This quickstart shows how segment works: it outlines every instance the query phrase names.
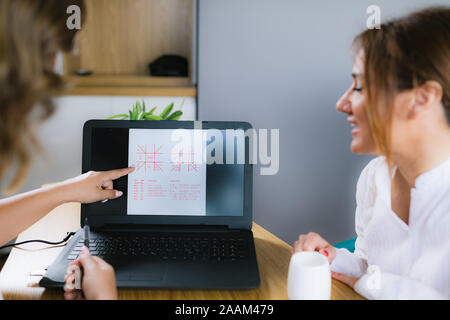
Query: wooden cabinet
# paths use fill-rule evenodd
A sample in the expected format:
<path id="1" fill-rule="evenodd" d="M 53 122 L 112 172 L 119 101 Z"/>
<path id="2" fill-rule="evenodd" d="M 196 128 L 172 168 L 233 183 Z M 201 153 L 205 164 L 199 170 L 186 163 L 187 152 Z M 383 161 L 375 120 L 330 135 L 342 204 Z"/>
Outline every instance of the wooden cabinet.
<path id="1" fill-rule="evenodd" d="M 86 22 L 77 37 L 77 48 L 73 54 L 64 55 L 64 74 L 73 85 L 67 94 L 80 95 L 126 95 L 149 96 L 196 96 L 196 88 L 192 81 L 194 72 L 193 63 L 194 10 L 195 0 L 85 0 L 87 7 L 87 11 L 84 17 Z M 153 77 L 149 76 L 148 64 L 164 54 L 176 54 L 186 57 L 189 62 L 189 77 Z M 92 70 L 93 74 L 89 76 L 78 76 L 74 74 L 79 69 Z"/>

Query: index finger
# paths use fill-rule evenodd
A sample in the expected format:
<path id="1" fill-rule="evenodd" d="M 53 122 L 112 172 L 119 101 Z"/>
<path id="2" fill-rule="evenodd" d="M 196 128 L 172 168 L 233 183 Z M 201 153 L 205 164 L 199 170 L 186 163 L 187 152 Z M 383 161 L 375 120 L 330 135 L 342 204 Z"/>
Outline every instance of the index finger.
<path id="1" fill-rule="evenodd" d="M 127 175 L 133 172 L 136 169 L 133 167 L 128 167 L 130 168 L 125 168 L 121 169 L 106 171 L 105 174 L 105 180 L 115 180 Z"/>
<path id="2" fill-rule="evenodd" d="M 97 267 L 97 262 L 89 253 L 88 255 L 84 255 L 79 258 L 79 260 L 83 268 L 84 272 L 86 272 L 86 270 L 92 269 L 96 267 Z"/>

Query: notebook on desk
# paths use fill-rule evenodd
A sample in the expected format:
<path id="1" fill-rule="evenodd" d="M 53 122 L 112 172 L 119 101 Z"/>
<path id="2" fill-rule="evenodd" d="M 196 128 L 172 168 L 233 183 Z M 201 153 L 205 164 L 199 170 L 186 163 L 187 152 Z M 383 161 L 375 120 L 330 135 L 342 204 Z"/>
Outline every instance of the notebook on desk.
<path id="1" fill-rule="evenodd" d="M 91 253 L 102 258 L 114 267 L 118 286 L 122 288 L 224 289 L 251 289 L 259 286 L 260 281 L 252 230 L 252 181 L 253 169 L 249 159 L 249 142 L 245 137 L 245 131 L 252 127 L 247 123 L 234 122 L 117 121 L 92 120 L 85 123 L 83 135 L 83 172 L 108 170 L 134 166 L 136 170 L 128 176 L 115 181 L 114 188 L 124 192 L 122 198 L 81 206 L 81 227 L 87 220 L 91 230 L 89 246 Z M 68 265 L 77 258 L 82 248 L 84 239 L 83 232 L 79 230 L 48 270 L 40 282 L 42 287 L 60 287 L 64 285 L 64 278 Z"/>

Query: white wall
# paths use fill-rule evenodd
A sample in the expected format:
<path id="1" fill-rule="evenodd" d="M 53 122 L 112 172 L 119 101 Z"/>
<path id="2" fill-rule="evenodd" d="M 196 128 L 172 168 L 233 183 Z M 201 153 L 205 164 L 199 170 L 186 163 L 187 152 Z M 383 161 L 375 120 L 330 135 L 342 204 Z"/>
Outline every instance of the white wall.
<path id="1" fill-rule="evenodd" d="M 59 181 L 81 174 L 82 129 L 85 122 L 91 119 L 104 119 L 114 114 L 127 113 L 135 102 L 144 99 L 148 110 L 158 105 L 157 115 L 170 103 L 175 101 L 175 109 L 179 108 L 184 98 L 180 97 L 74 97 L 70 96 L 55 99 L 56 113 L 39 128 L 39 140 L 44 149 L 41 155 L 36 155 L 29 175 L 21 190 L 26 191 L 37 188 L 46 183 Z M 182 110 L 184 114 L 180 120 L 195 120 L 196 114 L 196 98 L 186 98 Z"/>

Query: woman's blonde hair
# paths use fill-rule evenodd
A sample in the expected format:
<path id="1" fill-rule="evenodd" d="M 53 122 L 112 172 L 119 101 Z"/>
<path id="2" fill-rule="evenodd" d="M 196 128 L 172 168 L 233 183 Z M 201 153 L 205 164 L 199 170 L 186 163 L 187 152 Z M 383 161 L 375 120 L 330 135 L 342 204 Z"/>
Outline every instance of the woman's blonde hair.
<path id="1" fill-rule="evenodd" d="M 353 47 L 356 53 L 362 50 L 364 55 L 364 69 L 363 84 L 367 107 L 366 111 L 374 140 L 379 152 L 387 158 L 389 166 L 391 168 L 391 127 L 394 99 L 395 95 L 400 92 L 417 87 L 430 80 L 437 81 L 442 87 L 443 93 L 442 102 L 449 125 L 450 123 L 450 7 L 435 7 L 421 10 L 399 19 L 381 25 L 380 29 L 367 30 L 356 37 Z"/>
<path id="2" fill-rule="evenodd" d="M 30 115 L 36 112 L 39 116 L 38 121 L 46 119 L 51 115 L 54 109 L 50 98 L 64 86 L 63 80 L 53 72 L 53 62 L 58 51 L 72 51 L 76 30 L 69 30 L 65 24 L 68 18 L 67 9 L 70 5 L 77 5 L 84 12 L 84 0 L 0 0 L 0 179 L 15 162 L 17 169 L 8 190 L 15 190 L 24 179 L 30 165 L 31 155 L 39 146 L 34 136 L 32 128 Z"/>

